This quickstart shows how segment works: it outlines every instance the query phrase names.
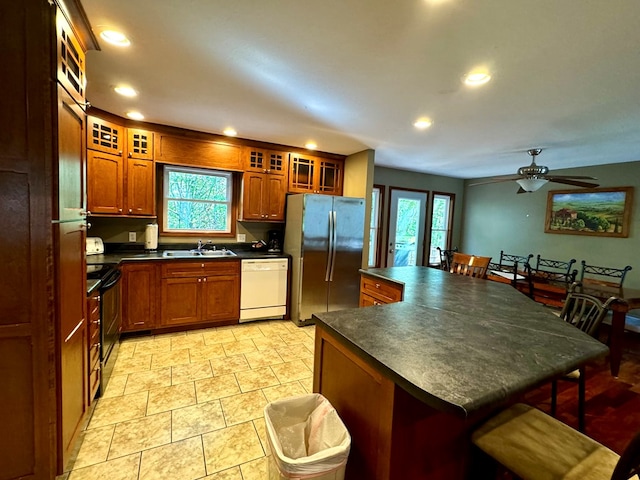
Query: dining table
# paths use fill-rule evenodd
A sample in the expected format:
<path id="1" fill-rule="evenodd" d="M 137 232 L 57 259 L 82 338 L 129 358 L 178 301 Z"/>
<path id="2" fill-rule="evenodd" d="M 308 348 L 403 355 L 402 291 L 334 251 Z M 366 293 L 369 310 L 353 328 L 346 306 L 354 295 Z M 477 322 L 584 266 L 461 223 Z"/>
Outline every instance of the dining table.
<path id="1" fill-rule="evenodd" d="M 626 316 L 629 311 L 640 308 L 640 289 L 613 286 L 585 281 L 579 286 L 577 291 L 591 295 L 604 301 L 611 297 L 615 297 L 616 301 L 611 303 L 610 310 L 612 311 L 611 328 L 609 337 L 610 359 L 610 371 L 613 376 L 617 377 L 619 373 L 624 343 L 624 336 L 626 321 Z"/>
<path id="2" fill-rule="evenodd" d="M 381 480 L 407 479 L 422 480 L 474 478 L 475 470 L 470 435 L 476 426 L 497 411 L 519 400 L 527 392 L 608 353 L 607 346 L 561 320 L 549 310 L 506 284 L 458 275 L 428 267 L 392 267 L 361 270 L 363 277 L 393 284 L 402 290 L 401 302 L 361 308 L 315 313 L 314 390 L 327 398 L 343 420 L 352 438 L 351 452 L 346 469 L 346 479 L 375 478 Z"/>

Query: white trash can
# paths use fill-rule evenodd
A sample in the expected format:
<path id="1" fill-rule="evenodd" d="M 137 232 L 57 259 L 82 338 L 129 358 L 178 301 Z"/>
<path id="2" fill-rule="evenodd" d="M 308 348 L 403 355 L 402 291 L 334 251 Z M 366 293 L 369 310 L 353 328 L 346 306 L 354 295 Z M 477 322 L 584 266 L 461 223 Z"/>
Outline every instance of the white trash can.
<path id="1" fill-rule="evenodd" d="M 269 458 L 269 480 L 343 480 L 350 448 L 351 438 L 344 424 L 329 401 L 318 393 L 286 398 L 265 405 L 264 414 L 268 443 L 272 453 Z"/>

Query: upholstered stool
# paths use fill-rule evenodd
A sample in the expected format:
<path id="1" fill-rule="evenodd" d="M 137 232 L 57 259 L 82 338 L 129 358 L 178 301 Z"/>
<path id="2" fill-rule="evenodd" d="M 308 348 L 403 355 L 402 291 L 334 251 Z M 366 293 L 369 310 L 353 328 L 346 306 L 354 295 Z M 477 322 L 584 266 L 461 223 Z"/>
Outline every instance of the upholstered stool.
<path id="1" fill-rule="evenodd" d="M 576 480 L 610 480 L 620 456 L 599 443 L 557 420 L 536 409 L 523 404 L 516 404 L 487 421 L 473 433 L 472 440 L 474 444 L 509 470 L 524 480 L 553 480 L 557 479 Z"/>

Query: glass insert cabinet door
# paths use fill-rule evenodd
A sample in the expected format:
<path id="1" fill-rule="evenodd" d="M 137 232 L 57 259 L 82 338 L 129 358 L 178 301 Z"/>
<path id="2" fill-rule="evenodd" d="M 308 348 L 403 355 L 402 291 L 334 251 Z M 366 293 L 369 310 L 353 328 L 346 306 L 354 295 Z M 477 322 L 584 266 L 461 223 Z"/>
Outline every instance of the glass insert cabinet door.
<path id="1" fill-rule="evenodd" d="M 422 265 L 424 246 L 424 235 L 427 200 L 427 192 L 421 192 L 391 189 L 389 233 L 388 237 L 387 266 L 409 266 Z"/>

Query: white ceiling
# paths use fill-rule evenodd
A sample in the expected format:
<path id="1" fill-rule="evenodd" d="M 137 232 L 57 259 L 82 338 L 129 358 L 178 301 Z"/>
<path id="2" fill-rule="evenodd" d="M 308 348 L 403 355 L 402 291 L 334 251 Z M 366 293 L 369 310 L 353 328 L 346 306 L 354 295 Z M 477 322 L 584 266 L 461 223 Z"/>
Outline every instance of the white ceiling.
<path id="1" fill-rule="evenodd" d="M 535 146 L 545 149 L 537 161 L 553 170 L 578 166 L 640 160 L 640 2 L 631 0 L 277 0 L 81 0 L 96 35 L 106 26 L 121 28 L 133 42 L 127 50 L 100 41 L 102 50 L 88 52 L 88 98 L 93 106 L 121 115 L 134 108 L 145 114 L 145 121 L 216 133 L 232 125 L 241 137 L 300 147 L 312 139 L 321 151 L 346 154 L 374 148 L 376 165 L 465 178 L 515 173 L 519 166 L 530 164 L 526 150 Z M 460 82 L 463 74 L 480 65 L 488 67 L 494 77 L 488 85 L 471 89 Z M 139 90 L 139 97 L 130 100 L 113 93 L 114 85 L 126 83 Z M 428 116 L 435 122 L 429 130 L 417 131 L 412 124 L 420 116 Z"/>

